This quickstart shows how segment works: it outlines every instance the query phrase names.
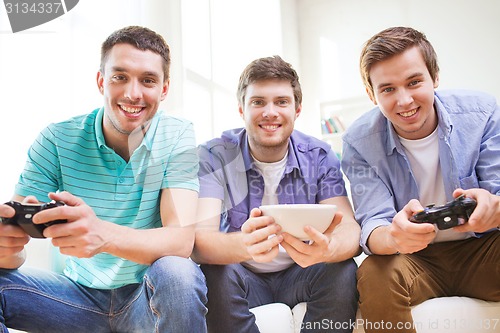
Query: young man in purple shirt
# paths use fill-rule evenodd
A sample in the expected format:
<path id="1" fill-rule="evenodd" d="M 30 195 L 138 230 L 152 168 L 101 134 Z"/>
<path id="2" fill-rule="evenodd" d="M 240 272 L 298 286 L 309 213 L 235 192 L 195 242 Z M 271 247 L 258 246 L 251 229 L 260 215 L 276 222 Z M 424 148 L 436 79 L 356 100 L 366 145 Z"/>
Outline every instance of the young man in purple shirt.
<path id="1" fill-rule="evenodd" d="M 307 311 L 303 322 L 304 332 L 350 332 L 357 308 L 357 293 L 355 283 L 356 264 L 351 258 L 359 253 L 360 227 L 354 219 L 352 209 L 346 194 L 339 161 L 329 145 L 294 129 L 294 124 L 301 111 L 302 94 L 296 71 L 278 56 L 256 59 L 247 66 L 241 75 L 237 94 L 240 114 L 245 123 L 245 128 L 230 130 L 200 146 L 200 195 L 198 212 L 200 223 L 197 230 L 193 259 L 200 263 L 207 280 L 209 301 L 207 321 L 209 332 L 259 332 L 250 308 L 278 301 L 292 307 L 301 302 L 307 302 Z M 313 242 L 305 243 L 287 233 L 279 234 L 280 228 L 271 217 L 262 216 L 258 206 L 265 204 L 295 204 L 336 204 L 339 209 L 329 228 L 322 234 L 310 226 L 304 228 Z"/>

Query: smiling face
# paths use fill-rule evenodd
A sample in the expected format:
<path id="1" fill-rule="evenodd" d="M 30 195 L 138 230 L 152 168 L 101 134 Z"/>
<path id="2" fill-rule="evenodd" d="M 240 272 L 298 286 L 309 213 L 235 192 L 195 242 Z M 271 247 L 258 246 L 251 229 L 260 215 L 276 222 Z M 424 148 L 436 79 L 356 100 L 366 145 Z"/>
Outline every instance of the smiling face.
<path id="1" fill-rule="evenodd" d="M 103 70 L 97 74 L 97 83 L 99 90 L 104 97 L 104 107 L 105 113 L 103 121 L 103 131 L 107 144 L 111 146 L 118 146 L 128 140 L 128 136 L 135 130 L 143 126 L 148 127 L 148 122 L 157 112 L 160 102 L 166 98 L 169 84 L 167 79 L 164 83 L 163 59 L 160 55 L 148 50 L 142 51 L 129 44 L 121 43 L 113 46 L 108 55 Z"/>
<path id="2" fill-rule="evenodd" d="M 289 81 L 273 79 L 271 80 L 257 81 L 247 86 L 244 101 L 244 105 L 240 105 L 239 112 L 244 121 L 249 141 L 250 149 L 252 153 L 259 161 L 266 162 L 273 162 L 281 160 L 285 155 L 287 151 L 289 138 L 294 128 L 294 122 L 299 115 L 301 110 L 300 106 L 296 107 L 294 97 L 294 91 Z"/>
<path id="3" fill-rule="evenodd" d="M 373 88 L 373 97 L 370 93 L 373 102 L 378 105 L 385 117 L 389 119 L 400 136 L 412 140 L 424 138 L 433 132 L 437 125 L 437 116 L 433 106 L 434 100 L 434 89 L 438 87 L 438 76 L 433 82 L 420 51 L 417 47 L 411 47 L 403 52 L 373 65 L 370 70 L 370 77 Z"/>

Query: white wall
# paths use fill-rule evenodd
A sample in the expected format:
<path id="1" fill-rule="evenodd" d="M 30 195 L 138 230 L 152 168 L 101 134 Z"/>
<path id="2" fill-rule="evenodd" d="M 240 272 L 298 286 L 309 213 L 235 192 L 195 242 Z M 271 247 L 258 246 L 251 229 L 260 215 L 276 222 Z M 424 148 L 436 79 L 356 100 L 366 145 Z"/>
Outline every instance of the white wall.
<path id="1" fill-rule="evenodd" d="M 146 26 L 162 34 L 171 48 L 171 81 L 169 93 L 161 108 L 169 113 L 187 118 L 194 122 L 197 133 L 203 133 L 202 139 L 209 139 L 228 128 L 244 125 L 238 114 L 235 92 L 240 73 L 249 62 L 257 57 L 281 54 L 298 64 L 297 33 L 284 35 L 281 26 L 282 15 L 286 16 L 285 23 L 288 29 L 297 29 L 294 10 L 294 0 L 159 0 L 87 0 L 79 2 L 74 9 L 57 19 L 26 31 L 12 34 L 4 7 L 0 5 L 0 96 L 2 100 L 0 107 L 0 137 L 2 165 L 0 175 L 0 203 L 9 200 L 14 192 L 14 187 L 26 160 L 26 152 L 40 130 L 52 122 L 60 121 L 76 115 L 87 113 L 102 105 L 102 98 L 97 89 L 95 82 L 99 64 L 101 42 L 113 31 L 127 25 L 141 25 Z M 193 77 L 185 73 L 195 73 L 189 66 L 186 55 L 194 55 L 194 61 L 210 60 L 211 77 L 203 77 L 207 93 L 213 93 L 205 104 L 201 94 L 193 93 L 188 82 Z M 29 243 L 35 249 L 29 253 L 29 263 L 46 265 L 40 258 L 44 258 L 49 247 L 46 241 L 35 240 Z M 201 35 L 201 42 L 212 41 L 208 48 L 182 54 L 188 43 L 187 30 L 192 34 Z M 210 7 L 202 15 L 212 14 L 213 26 L 205 27 L 196 19 L 185 27 L 181 20 L 190 14 L 201 14 L 201 7 Z M 228 93 L 215 95 L 221 88 L 232 91 Z M 286 51 L 282 41 L 287 40 Z M 226 81 L 219 77 L 230 77 Z"/>
<path id="2" fill-rule="evenodd" d="M 62 17 L 35 28 L 14 34 L 11 32 L 4 6 L 0 5 L 0 161 L 0 204 L 12 198 L 17 180 L 26 160 L 26 152 L 40 130 L 52 122 L 63 120 L 75 115 L 87 113 L 102 105 L 102 98 L 98 91 L 95 81 L 100 59 L 100 44 L 112 31 L 127 25 L 147 25 L 163 34 L 165 38 L 172 36 L 169 41 L 171 46 L 180 44 L 175 17 L 180 15 L 173 15 L 174 19 L 166 20 L 158 12 L 172 12 L 180 0 L 149 0 L 145 2 L 134 0 L 87 0 L 79 2 L 75 8 Z M 45 268 L 51 267 L 46 257 L 51 249 L 48 240 L 32 239 L 29 244 L 27 264 Z M 177 87 L 172 87 L 166 103 L 175 103 L 182 96 Z M 179 69 L 174 68 L 171 75 L 179 75 Z"/>
<path id="3" fill-rule="evenodd" d="M 437 51 L 441 71 L 440 76 L 440 88 L 467 88 L 487 91 L 500 99 L 500 84 L 498 84 L 500 51 L 499 35 L 500 29 L 500 1 L 484 0 L 471 1 L 467 0 L 297 0 L 299 35 L 301 78 L 304 94 L 304 111 L 302 118 L 307 111 L 307 130 L 313 133 L 319 134 L 319 103 L 323 101 L 356 97 L 367 98 L 361 80 L 358 67 L 359 56 L 363 43 L 376 33 L 388 27 L 398 25 L 411 26 L 425 33 Z M 329 56 L 322 56 L 322 47 Z"/>
<path id="4" fill-rule="evenodd" d="M 304 94 L 303 112 L 297 123 L 298 129 L 320 136 L 319 103 L 332 100 L 359 97 L 367 100 L 358 70 L 359 53 L 364 42 L 376 32 L 393 25 L 410 25 L 426 33 L 438 52 L 441 69 L 441 88 L 461 87 L 484 90 L 500 98 L 500 85 L 496 82 L 500 74 L 498 33 L 500 29 L 500 1 L 484 0 L 281 0 L 281 16 L 276 15 L 275 20 L 281 22 L 281 33 L 256 34 L 254 26 L 276 27 L 268 23 L 273 19 L 241 11 L 238 15 L 218 16 L 222 26 L 233 27 L 242 34 L 240 38 L 227 39 L 228 57 L 247 59 L 250 53 L 259 50 L 259 40 L 270 38 L 276 43 L 276 50 L 299 71 Z M 2 98 L 0 129 L 0 142 L 2 146 L 2 167 L 0 175 L 0 201 L 10 198 L 18 175 L 24 163 L 24 154 L 40 129 L 49 123 L 87 112 L 101 104 L 101 98 L 95 87 L 95 76 L 98 68 L 100 43 L 111 31 L 128 24 L 146 25 L 164 35 L 172 50 L 171 87 L 167 98 L 162 107 L 172 113 L 187 117 L 206 126 L 207 108 L 186 109 L 185 100 L 197 98 L 184 93 L 185 71 L 183 67 L 182 44 L 181 0 L 105 0 L 83 0 L 71 11 L 60 19 L 22 33 L 13 34 L 6 31 L 0 32 L 0 94 Z M 223 128 L 232 127 L 237 120 L 236 103 L 216 109 L 214 136 Z M 0 8 L 0 31 L 8 28 L 5 12 Z M 224 68 L 236 79 L 243 68 L 232 68 Z M 245 0 L 233 0 L 233 8 L 244 7 Z"/>
<path id="5" fill-rule="evenodd" d="M 500 98 L 500 85 L 496 82 L 500 74 L 500 44 L 498 40 L 500 29 L 500 1 L 489 0 L 281 0 L 281 16 L 276 15 L 275 20 L 281 20 L 281 40 L 273 33 L 259 35 L 243 33 L 258 25 L 271 27 L 273 17 L 267 19 L 241 11 L 237 15 L 217 17 L 230 29 L 241 32 L 239 40 L 227 39 L 229 56 L 245 59 L 259 50 L 259 41 L 270 37 L 276 44 L 274 48 L 299 71 L 304 94 L 303 112 L 297 123 L 297 129 L 320 136 L 319 103 L 326 101 L 359 97 L 367 100 L 358 70 L 359 53 L 364 42 L 376 32 L 393 25 L 409 25 L 423 31 L 434 45 L 439 56 L 441 69 L 441 88 L 468 88 L 484 90 Z M 198 113 L 205 113 L 207 109 L 185 110 L 185 99 L 197 96 L 186 96 L 184 89 L 185 72 L 183 68 L 182 43 L 181 0 L 84 0 L 62 18 L 22 33 L 13 34 L 6 31 L 9 27 L 3 6 L 0 7 L 0 106 L 0 142 L 1 146 L 0 201 L 8 200 L 25 161 L 25 153 L 38 132 L 49 123 L 87 112 L 101 105 L 101 98 L 95 86 L 95 76 L 98 69 L 100 43 L 111 31 L 129 24 L 146 25 L 164 35 L 172 50 L 171 84 L 169 94 L 162 107 L 172 113 L 183 115 L 196 121 Z M 216 136 L 221 128 L 229 128 L 222 123 L 238 112 L 235 104 L 226 108 L 217 109 Z M 238 77 L 244 65 L 231 75 Z"/>

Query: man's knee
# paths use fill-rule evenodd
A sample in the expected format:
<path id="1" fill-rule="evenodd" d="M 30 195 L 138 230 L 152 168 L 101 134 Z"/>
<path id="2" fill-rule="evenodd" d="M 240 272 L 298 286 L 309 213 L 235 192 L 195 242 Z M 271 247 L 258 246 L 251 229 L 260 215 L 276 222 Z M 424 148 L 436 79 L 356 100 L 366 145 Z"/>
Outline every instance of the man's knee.
<path id="1" fill-rule="evenodd" d="M 331 294 L 335 296 L 336 298 L 341 297 L 344 299 L 355 299 L 357 302 L 357 297 L 356 276 L 357 266 L 353 259 L 333 264 L 325 264 L 326 269 L 324 273 L 324 277 L 323 281 L 328 281 L 328 283 L 321 282 L 326 286 L 330 286 Z"/>
<path id="2" fill-rule="evenodd" d="M 391 281 L 397 281 L 401 282 L 403 276 L 402 272 L 407 264 L 406 255 L 389 255 L 385 256 L 379 255 L 369 255 L 362 263 L 357 271 L 358 289 L 361 291 L 366 288 L 370 290 L 382 288 L 390 286 Z"/>
<path id="3" fill-rule="evenodd" d="M 356 274 L 358 268 L 357 265 L 354 260 L 350 259 L 345 261 L 336 264 L 335 263 L 336 267 L 335 269 L 339 272 L 338 275 L 344 280 L 355 280 Z"/>
<path id="4" fill-rule="evenodd" d="M 185 258 L 174 256 L 165 256 L 157 260 L 150 266 L 146 272 L 145 277 L 149 282 L 155 285 L 174 285 L 178 287 L 186 286 L 187 288 L 195 286 L 205 286 L 205 278 L 199 267 L 192 261 Z"/>
<path id="5" fill-rule="evenodd" d="M 206 264 L 200 266 L 202 271 L 206 278 L 208 282 L 213 281 L 226 281 L 228 280 L 233 281 L 238 278 L 242 274 L 242 270 L 244 270 L 243 266 L 239 264 L 217 265 L 210 265 Z"/>

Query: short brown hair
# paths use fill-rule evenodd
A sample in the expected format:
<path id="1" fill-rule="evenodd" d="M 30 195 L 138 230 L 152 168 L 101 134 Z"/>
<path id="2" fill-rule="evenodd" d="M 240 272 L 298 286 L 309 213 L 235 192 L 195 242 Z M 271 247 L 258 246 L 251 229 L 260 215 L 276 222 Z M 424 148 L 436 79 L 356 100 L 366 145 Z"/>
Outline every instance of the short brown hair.
<path id="1" fill-rule="evenodd" d="M 240 77 L 237 92 L 237 98 L 240 106 L 244 106 L 246 90 L 248 86 L 258 81 L 271 80 L 273 79 L 289 81 L 292 87 L 294 92 L 295 108 L 297 109 L 302 102 L 302 93 L 298 75 L 289 63 L 286 62 L 280 57 L 276 55 L 275 56 L 257 59 L 252 62 L 245 68 Z"/>
<path id="2" fill-rule="evenodd" d="M 128 26 L 113 32 L 103 43 L 101 47 L 101 54 L 100 71 L 104 74 L 104 67 L 109 53 L 114 45 L 123 43 L 131 45 L 143 51 L 148 50 L 160 55 L 163 59 L 163 64 L 164 82 L 169 79 L 170 57 L 170 52 L 169 47 L 161 35 L 147 28 L 138 26 Z"/>
<path id="3" fill-rule="evenodd" d="M 439 68 L 437 60 L 437 56 L 433 47 L 424 34 L 412 28 L 406 27 L 391 27 L 376 34 L 365 43 L 361 53 L 360 62 L 360 70 L 363 82 L 369 94 L 373 97 L 373 88 L 370 76 L 370 71 L 373 65 L 379 62 L 401 53 L 416 45 L 420 50 L 427 68 L 433 81 L 436 81 L 439 72 Z"/>

